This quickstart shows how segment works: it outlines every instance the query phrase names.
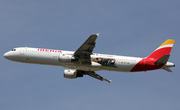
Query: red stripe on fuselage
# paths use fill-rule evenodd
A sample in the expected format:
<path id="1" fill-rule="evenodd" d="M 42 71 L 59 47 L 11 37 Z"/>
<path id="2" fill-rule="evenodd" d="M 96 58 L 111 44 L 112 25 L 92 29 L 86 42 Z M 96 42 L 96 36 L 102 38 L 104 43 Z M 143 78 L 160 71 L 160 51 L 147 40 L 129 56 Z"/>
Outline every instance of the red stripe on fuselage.
<path id="1" fill-rule="evenodd" d="M 158 69 L 162 67 L 164 65 L 155 65 L 154 63 L 156 60 L 152 58 L 144 58 L 136 64 L 131 70 L 130 72 L 146 71 Z"/>

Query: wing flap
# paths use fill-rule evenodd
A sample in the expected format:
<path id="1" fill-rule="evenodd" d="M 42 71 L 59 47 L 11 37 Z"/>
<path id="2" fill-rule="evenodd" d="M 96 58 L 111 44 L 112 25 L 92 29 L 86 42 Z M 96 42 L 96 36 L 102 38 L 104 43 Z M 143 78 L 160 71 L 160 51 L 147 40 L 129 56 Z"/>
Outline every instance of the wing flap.
<path id="1" fill-rule="evenodd" d="M 106 81 L 110 83 L 111 83 L 112 80 L 108 80 L 97 74 L 93 71 L 88 71 L 76 70 L 82 74 L 88 75 L 92 77 L 102 81 Z"/>

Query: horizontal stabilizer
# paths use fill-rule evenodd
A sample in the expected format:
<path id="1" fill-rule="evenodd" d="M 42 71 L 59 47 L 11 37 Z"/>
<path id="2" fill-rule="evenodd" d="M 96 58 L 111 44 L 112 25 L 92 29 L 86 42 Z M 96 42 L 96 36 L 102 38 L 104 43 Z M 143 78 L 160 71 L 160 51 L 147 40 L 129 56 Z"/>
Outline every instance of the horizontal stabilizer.
<path id="1" fill-rule="evenodd" d="M 157 65 L 166 64 L 168 60 L 170 55 L 166 54 L 165 55 L 158 59 L 154 64 Z"/>
<path id="2" fill-rule="evenodd" d="M 169 72 L 171 72 L 173 71 L 168 68 L 162 68 L 165 70 Z"/>

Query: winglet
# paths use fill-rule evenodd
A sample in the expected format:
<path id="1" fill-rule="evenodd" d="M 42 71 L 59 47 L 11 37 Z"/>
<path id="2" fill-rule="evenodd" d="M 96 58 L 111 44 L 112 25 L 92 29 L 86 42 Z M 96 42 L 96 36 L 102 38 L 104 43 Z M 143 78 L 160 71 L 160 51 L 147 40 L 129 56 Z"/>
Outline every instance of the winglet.
<path id="1" fill-rule="evenodd" d="M 110 84 L 112 80 L 109 80 L 109 82 Z"/>
<path id="2" fill-rule="evenodd" d="M 98 36 L 99 36 L 100 33 L 95 34 Z"/>
<path id="3" fill-rule="evenodd" d="M 103 80 L 109 82 L 110 84 L 112 80 L 108 80 L 104 78 L 103 79 Z"/>

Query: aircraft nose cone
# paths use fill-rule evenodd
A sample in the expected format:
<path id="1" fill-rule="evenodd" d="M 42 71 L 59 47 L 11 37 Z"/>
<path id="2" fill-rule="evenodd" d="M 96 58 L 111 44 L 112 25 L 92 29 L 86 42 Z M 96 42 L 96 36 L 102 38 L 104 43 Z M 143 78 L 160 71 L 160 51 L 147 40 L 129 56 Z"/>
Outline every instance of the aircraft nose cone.
<path id="1" fill-rule="evenodd" d="M 8 52 L 4 54 L 4 58 L 9 59 L 10 55 Z"/>

